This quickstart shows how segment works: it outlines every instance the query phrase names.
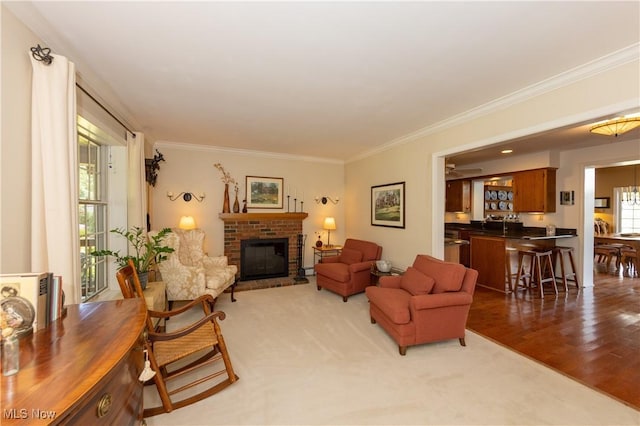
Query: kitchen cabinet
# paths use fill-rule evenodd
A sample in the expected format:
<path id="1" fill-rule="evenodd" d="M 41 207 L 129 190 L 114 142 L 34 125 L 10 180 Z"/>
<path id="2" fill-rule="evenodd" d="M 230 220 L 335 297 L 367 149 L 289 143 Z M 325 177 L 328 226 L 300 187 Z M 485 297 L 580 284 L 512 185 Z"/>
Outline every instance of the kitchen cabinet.
<path id="1" fill-rule="evenodd" d="M 507 280 L 507 262 L 509 262 L 511 274 L 517 273 L 518 258 L 517 254 L 519 250 L 533 250 L 537 249 L 550 250 L 556 245 L 555 239 L 525 239 L 518 236 L 509 237 L 490 235 L 477 235 L 471 234 L 470 238 L 471 258 L 471 268 L 478 271 L 477 285 L 502 292 L 510 292 Z"/>
<path id="2" fill-rule="evenodd" d="M 458 180 L 451 180 L 446 182 L 446 197 L 445 208 L 446 212 L 460 212 L 469 213 L 471 210 L 471 181 L 467 179 L 460 179 Z"/>
<path id="3" fill-rule="evenodd" d="M 500 237 L 478 236 L 472 235 L 470 239 L 471 253 L 471 268 L 478 271 L 478 276 L 477 283 L 479 285 L 503 292 L 506 292 L 505 287 L 506 282 L 505 269 L 505 252 L 506 248 L 505 239 Z"/>
<path id="4" fill-rule="evenodd" d="M 459 263 L 460 263 L 467 267 L 470 267 L 470 244 L 461 244 L 459 252 Z M 470 239 L 470 231 L 466 230 L 461 230 L 459 233 L 459 237 L 460 239 L 468 242 Z"/>
<path id="5" fill-rule="evenodd" d="M 544 168 L 517 172 L 513 174 L 514 208 L 514 212 L 534 212 L 547 213 L 556 211 L 556 168 Z"/>

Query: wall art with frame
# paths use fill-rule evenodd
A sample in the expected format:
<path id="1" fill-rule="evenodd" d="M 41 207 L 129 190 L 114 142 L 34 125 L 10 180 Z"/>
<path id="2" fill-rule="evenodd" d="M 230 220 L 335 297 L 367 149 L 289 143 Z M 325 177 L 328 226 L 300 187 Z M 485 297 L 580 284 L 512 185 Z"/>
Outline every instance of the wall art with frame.
<path id="1" fill-rule="evenodd" d="M 560 191 L 560 204 L 563 205 L 574 205 L 575 199 L 574 191 Z"/>
<path id="2" fill-rule="evenodd" d="M 610 208 L 610 197 L 596 197 L 594 201 L 594 207 L 597 208 L 606 208 L 606 209 Z"/>
<path id="3" fill-rule="evenodd" d="M 373 186 L 371 188 L 371 224 L 374 226 L 380 226 L 400 228 L 405 228 L 405 182 L 398 182 L 389 184 Z"/>
<path id="4" fill-rule="evenodd" d="M 283 178 L 252 176 L 246 176 L 247 208 L 276 209 L 283 209 Z"/>

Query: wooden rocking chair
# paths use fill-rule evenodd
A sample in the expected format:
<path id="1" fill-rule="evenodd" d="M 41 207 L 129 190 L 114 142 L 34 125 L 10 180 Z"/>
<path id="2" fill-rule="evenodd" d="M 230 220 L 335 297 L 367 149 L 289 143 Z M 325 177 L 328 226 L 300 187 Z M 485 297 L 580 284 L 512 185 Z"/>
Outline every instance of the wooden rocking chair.
<path id="1" fill-rule="evenodd" d="M 144 409 L 144 417 L 149 417 L 189 405 L 219 392 L 239 379 L 234 372 L 220 328 L 216 319 L 224 320 L 225 314 L 220 311 L 214 312 L 210 311 L 215 301 L 211 295 L 204 295 L 177 309 L 163 312 L 148 310 L 144 347 L 148 354 L 151 367 L 156 373 L 153 378 L 162 402 L 161 406 Z M 194 323 L 179 330 L 165 333 L 154 331 L 153 318 L 168 319 L 199 306 L 203 308 L 203 317 Z M 133 264 L 130 260 L 129 265 L 122 268 L 116 274 L 124 298 L 143 297 L 143 292 Z M 198 374 L 192 382 L 170 389 L 167 382 L 201 367 L 212 364 L 221 360 L 225 367 L 204 377 Z M 188 395 L 177 401 L 172 400 L 172 395 L 180 393 L 220 376 L 226 377 L 215 382 L 210 386 L 196 394 L 188 393 L 180 395 Z M 197 352 L 199 356 L 197 360 L 178 362 L 187 357 L 193 357 Z M 181 366 L 176 367 L 175 363 Z"/>

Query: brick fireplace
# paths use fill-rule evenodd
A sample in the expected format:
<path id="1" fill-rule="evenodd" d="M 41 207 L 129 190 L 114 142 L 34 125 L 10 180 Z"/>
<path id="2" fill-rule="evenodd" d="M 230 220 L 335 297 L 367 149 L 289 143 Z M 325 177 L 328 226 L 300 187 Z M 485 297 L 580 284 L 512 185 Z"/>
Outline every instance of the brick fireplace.
<path id="1" fill-rule="evenodd" d="M 241 270 L 241 241 L 259 238 L 265 239 L 282 238 L 288 238 L 289 261 L 288 269 L 290 277 L 296 276 L 297 270 L 298 234 L 302 234 L 302 221 L 309 215 L 305 213 L 222 213 L 218 215 L 224 222 L 224 253 L 228 258 L 229 263 L 239 266 L 237 270 Z"/>

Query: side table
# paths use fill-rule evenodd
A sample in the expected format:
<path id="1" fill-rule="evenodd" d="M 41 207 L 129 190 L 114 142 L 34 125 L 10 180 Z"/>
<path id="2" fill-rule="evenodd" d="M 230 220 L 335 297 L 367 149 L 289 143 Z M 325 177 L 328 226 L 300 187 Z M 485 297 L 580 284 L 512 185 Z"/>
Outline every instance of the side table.
<path id="1" fill-rule="evenodd" d="M 145 301 L 149 310 L 160 311 L 167 311 L 166 286 L 163 281 L 152 281 L 148 282 L 146 287 L 143 291 Z M 159 324 L 160 320 L 161 319 L 155 318 L 156 323 L 154 324 L 156 327 L 160 326 L 161 328 L 165 324 Z"/>
<path id="2" fill-rule="evenodd" d="M 378 285 L 380 277 L 387 276 L 397 275 L 401 275 L 405 272 L 404 271 L 397 268 L 392 267 L 389 272 L 384 272 L 380 271 L 373 265 L 370 273 L 371 275 L 371 285 Z"/>
<path id="3" fill-rule="evenodd" d="M 320 247 L 313 246 L 314 254 L 314 264 L 322 262 L 322 258 L 332 256 L 337 256 L 341 254 L 343 246 L 334 245 L 328 246 L 324 245 Z"/>

